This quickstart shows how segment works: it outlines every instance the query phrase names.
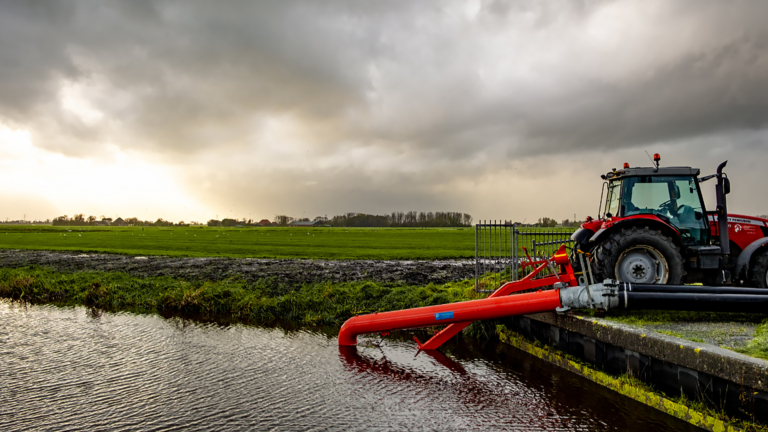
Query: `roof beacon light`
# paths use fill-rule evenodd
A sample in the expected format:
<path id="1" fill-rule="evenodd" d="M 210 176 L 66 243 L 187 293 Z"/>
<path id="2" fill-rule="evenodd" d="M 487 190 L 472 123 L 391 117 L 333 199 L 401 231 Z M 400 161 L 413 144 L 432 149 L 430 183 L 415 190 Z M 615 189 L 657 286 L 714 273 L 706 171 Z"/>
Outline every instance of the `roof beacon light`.
<path id="1" fill-rule="evenodd" d="M 630 167 L 629 163 L 625 162 L 623 166 L 623 168 L 628 169 L 626 168 L 630 168 Z"/>
<path id="2" fill-rule="evenodd" d="M 654 155 L 654 161 L 658 163 L 660 160 L 661 159 L 660 154 L 656 153 Z"/>

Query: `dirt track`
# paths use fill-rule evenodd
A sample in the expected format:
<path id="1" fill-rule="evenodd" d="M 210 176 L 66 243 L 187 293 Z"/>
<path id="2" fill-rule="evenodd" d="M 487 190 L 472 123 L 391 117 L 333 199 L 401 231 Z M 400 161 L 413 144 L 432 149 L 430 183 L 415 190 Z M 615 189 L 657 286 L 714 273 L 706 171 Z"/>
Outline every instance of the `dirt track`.
<path id="1" fill-rule="evenodd" d="M 371 260 L 347 261 L 269 259 L 193 258 L 176 258 L 156 256 L 141 257 L 109 254 L 93 254 L 31 250 L 0 250 L 0 267 L 18 267 L 37 265 L 59 271 L 69 272 L 88 271 L 117 271 L 140 277 L 168 276 L 190 281 L 220 280 L 237 276 L 249 282 L 271 278 L 274 284 L 291 285 L 318 282 L 340 282 L 370 280 L 385 283 L 405 283 L 411 285 L 426 285 L 430 283 L 445 283 L 474 277 L 474 260 L 410 261 L 375 261 Z"/>

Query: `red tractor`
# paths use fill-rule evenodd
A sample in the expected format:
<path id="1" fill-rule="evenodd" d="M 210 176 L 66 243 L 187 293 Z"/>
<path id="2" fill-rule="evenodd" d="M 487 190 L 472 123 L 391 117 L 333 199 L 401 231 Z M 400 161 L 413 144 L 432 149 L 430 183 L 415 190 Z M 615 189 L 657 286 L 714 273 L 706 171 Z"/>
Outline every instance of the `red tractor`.
<path id="1" fill-rule="evenodd" d="M 716 174 L 699 178 L 699 168 L 683 167 L 659 167 L 660 156 L 655 154 L 653 167 L 630 167 L 626 162 L 621 170 L 614 169 L 601 177 L 606 181 L 602 190 L 608 189 L 605 208 L 601 201 L 598 219 L 588 218 L 570 238 L 576 242 L 571 261 L 578 270 L 580 260 L 575 255 L 583 251 L 600 278 L 640 284 L 676 284 L 701 282 L 705 285 L 740 285 L 764 288 L 768 287 L 768 219 L 727 213 L 726 196 L 730 191 L 730 182 L 723 170 L 727 161 L 719 166 Z M 716 178 L 716 210 L 707 212 L 701 193 L 700 183 Z"/>

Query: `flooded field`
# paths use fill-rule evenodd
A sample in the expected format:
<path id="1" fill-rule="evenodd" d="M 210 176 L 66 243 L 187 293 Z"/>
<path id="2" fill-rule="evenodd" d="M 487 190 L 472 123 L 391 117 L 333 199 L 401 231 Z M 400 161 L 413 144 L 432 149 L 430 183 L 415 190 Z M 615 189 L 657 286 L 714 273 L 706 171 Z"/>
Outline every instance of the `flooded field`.
<path id="1" fill-rule="evenodd" d="M 367 347 L 340 351 L 334 338 L 306 331 L 291 332 L 247 326 L 222 326 L 149 316 L 105 313 L 95 317 L 84 308 L 24 307 L 0 299 L 0 425 L 4 431 L 35 430 L 401 430 L 611 430 L 633 431 L 694 430 L 691 426 L 508 347 L 482 347 L 467 341 L 446 346 L 449 355 L 416 355 L 415 343 L 399 340 L 386 340 L 379 349 L 368 342 Z"/>

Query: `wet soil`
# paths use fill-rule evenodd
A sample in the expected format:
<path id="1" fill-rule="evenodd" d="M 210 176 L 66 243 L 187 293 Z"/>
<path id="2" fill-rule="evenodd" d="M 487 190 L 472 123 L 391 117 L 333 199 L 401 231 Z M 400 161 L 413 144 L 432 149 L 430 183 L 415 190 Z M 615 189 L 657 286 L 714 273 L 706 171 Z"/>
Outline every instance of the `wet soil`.
<path id="1" fill-rule="evenodd" d="M 296 286 L 307 283 L 334 282 L 348 282 L 368 280 L 386 284 L 426 285 L 430 283 L 440 284 L 474 277 L 475 268 L 473 260 L 400 261 L 354 260 L 255 259 L 245 258 L 184 258 L 153 256 L 144 257 L 112 254 L 93 254 L 32 250 L 0 250 L 0 267 L 14 268 L 36 265 L 58 271 L 67 272 L 95 271 L 124 272 L 136 277 L 154 277 L 167 276 L 189 281 L 216 281 L 238 276 L 250 283 L 267 280 L 280 284 Z"/>

